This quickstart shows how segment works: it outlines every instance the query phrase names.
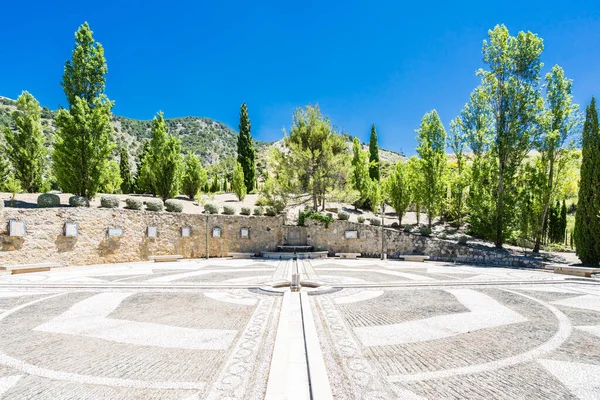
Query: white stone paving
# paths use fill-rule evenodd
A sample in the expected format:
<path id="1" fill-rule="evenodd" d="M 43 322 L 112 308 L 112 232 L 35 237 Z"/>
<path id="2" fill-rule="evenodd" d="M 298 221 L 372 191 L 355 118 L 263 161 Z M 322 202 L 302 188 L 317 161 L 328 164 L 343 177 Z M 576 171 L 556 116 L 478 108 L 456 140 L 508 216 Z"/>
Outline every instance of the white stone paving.
<path id="1" fill-rule="evenodd" d="M 564 384 L 581 400 L 595 400 L 600 399 L 600 366 L 595 365 L 543 359 L 538 361 L 541 365 L 554 375 L 555 378 Z"/>

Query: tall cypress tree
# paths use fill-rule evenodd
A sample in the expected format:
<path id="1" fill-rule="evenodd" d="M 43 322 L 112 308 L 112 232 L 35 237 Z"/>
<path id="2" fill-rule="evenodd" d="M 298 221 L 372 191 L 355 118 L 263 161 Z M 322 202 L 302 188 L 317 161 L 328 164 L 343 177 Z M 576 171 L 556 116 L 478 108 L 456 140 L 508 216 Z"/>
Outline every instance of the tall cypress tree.
<path id="1" fill-rule="evenodd" d="M 248 114 L 246 103 L 242 103 L 240 111 L 240 117 L 238 143 L 237 144 L 238 157 L 237 161 L 242 167 L 244 174 L 244 180 L 247 191 L 248 194 L 254 190 L 256 181 L 255 158 L 255 152 L 251 135 L 251 126 Z"/>
<path id="2" fill-rule="evenodd" d="M 127 194 L 133 192 L 133 180 L 131 175 L 131 171 L 129 161 L 129 155 L 125 147 L 121 147 L 120 152 L 120 162 L 119 166 L 121 179 L 122 179 L 121 188 L 122 193 Z"/>
<path id="3" fill-rule="evenodd" d="M 561 243 L 565 243 L 566 238 L 567 220 L 567 209 L 565 201 L 563 200 L 560 212 L 560 233 L 559 238 Z"/>
<path id="4" fill-rule="evenodd" d="M 378 144 L 377 134 L 376 129 L 373 123 L 371 130 L 369 145 L 369 164 L 370 162 L 369 171 L 369 175 L 372 180 L 380 181 L 380 164 Z"/>
<path id="5" fill-rule="evenodd" d="M 598 113 L 595 99 L 593 98 L 586 110 L 586 118 L 583 129 L 582 138 L 582 161 L 580 173 L 580 181 L 578 202 L 575 225 L 574 238 L 576 249 L 576 254 L 584 265 L 597 266 L 600 261 L 600 138 L 600 131 L 598 121 Z"/>

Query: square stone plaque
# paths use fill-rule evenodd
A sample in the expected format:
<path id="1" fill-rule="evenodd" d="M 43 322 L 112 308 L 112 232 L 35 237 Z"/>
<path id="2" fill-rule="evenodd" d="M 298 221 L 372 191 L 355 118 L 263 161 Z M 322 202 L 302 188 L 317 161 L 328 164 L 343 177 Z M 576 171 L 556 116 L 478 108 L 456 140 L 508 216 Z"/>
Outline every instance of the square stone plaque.
<path id="1" fill-rule="evenodd" d="M 108 237 L 111 238 L 118 238 L 123 236 L 123 232 L 122 228 L 118 227 L 109 227 L 108 230 Z"/>
<path id="2" fill-rule="evenodd" d="M 249 228 L 241 228 L 240 233 L 240 237 L 243 239 L 249 239 Z"/>
<path id="3" fill-rule="evenodd" d="M 64 229 L 64 236 L 67 237 L 77 237 L 78 235 L 78 223 L 72 222 L 65 222 Z"/>
<path id="4" fill-rule="evenodd" d="M 25 225 L 24 221 L 13 220 L 9 220 L 9 236 L 16 237 L 21 237 L 25 236 L 26 228 L 25 230 Z"/>
<path id="5" fill-rule="evenodd" d="M 221 238 L 222 232 L 221 228 L 219 227 L 214 227 L 212 230 L 212 237 L 215 238 Z"/>
<path id="6" fill-rule="evenodd" d="M 346 231 L 345 232 L 345 238 L 348 239 L 357 239 L 358 237 L 358 231 L 350 230 Z"/>
<path id="7" fill-rule="evenodd" d="M 158 228 L 155 226 L 148 226 L 147 229 L 147 237 L 150 238 L 157 238 L 158 234 Z"/>
<path id="8" fill-rule="evenodd" d="M 191 235 L 191 227 L 182 227 L 181 230 L 181 237 L 184 238 L 189 238 Z"/>

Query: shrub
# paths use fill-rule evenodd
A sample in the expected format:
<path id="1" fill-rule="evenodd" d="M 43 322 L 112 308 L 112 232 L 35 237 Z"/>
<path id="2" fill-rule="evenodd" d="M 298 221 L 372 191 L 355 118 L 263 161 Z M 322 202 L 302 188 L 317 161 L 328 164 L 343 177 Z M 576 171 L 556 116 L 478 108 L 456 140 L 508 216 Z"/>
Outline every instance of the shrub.
<path id="1" fill-rule="evenodd" d="M 259 207 L 255 207 L 253 213 L 256 216 L 262 216 L 264 213 L 264 208 L 261 206 L 257 206 Z"/>
<path id="2" fill-rule="evenodd" d="M 102 196 L 100 200 L 101 206 L 103 208 L 118 208 L 119 206 L 119 199 L 117 196 L 105 195 L 103 196 Z"/>
<path id="3" fill-rule="evenodd" d="M 125 200 L 126 206 L 125 208 L 133 210 L 141 210 L 143 207 L 143 202 L 139 199 L 131 197 Z"/>
<path id="4" fill-rule="evenodd" d="M 339 208 L 337 207 L 328 207 L 327 206 L 326 211 L 334 213 L 338 213 L 339 212 Z"/>
<path id="5" fill-rule="evenodd" d="M 263 207 L 268 205 L 268 201 L 267 199 L 263 197 L 260 197 L 256 200 L 255 204 L 256 206 L 260 206 Z"/>
<path id="6" fill-rule="evenodd" d="M 465 235 L 463 235 L 459 237 L 457 242 L 458 242 L 459 245 L 466 245 L 469 239 L 469 237 Z"/>
<path id="7" fill-rule="evenodd" d="M 430 236 L 432 232 L 430 227 L 426 225 L 424 225 L 419 227 L 419 231 L 422 236 Z"/>
<path id="8" fill-rule="evenodd" d="M 245 216 L 251 215 L 251 209 L 248 207 L 242 207 L 240 213 L 242 215 L 247 215 Z"/>
<path id="9" fill-rule="evenodd" d="M 235 209 L 234 207 L 227 205 L 225 205 L 223 209 L 223 214 L 226 215 L 235 215 L 236 210 Z"/>
<path id="10" fill-rule="evenodd" d="M 183 205 L 180 201 L 172 199 L 167 199 L 164 204 L 166 211 L 171 212 L 177 213 L 181 213 L 183 210 Z"/>
<path id="11" fill-rule="evenodd" d="M 404 224 L 406 225 L 403 225 L 403 228 L 404 232 L 410 233 L 412 230 L 412 225 L 408 224 Z"/>
<path id="12" fill-rule="evenodd" d="M 376 226 L 381 226 L 381 220 L 377 218 L 371 218 L 370 221 L 371 225 Z"/>
<path id="13" fill-rule="evenodd" d="M 37 200 L 37 204 L 39 208 L 59 207 L 60 205 L 60 197 L 54 194 L 50 194 L 46 193 L 47 194 L 42 194 L 38 196 Z"/>
<path id="14" fill-rule="evenodd" d="M 208 203 L 204 205 L 204 210 L 207 211 L 211 214 L 218 214 L 218 206 L 212 203 Z"/>
<path id="15" fill-rule="evenodd" d="M 363 224 L 365 221 L 365 217 L 363 216 L 359 216 L 357 219 L 358 223 Z"/>
<path id="16" fill-rule="evenodd" d="M 271 207 L 267 207 L 266 210 L 266 215 L 269 216 L 276 216 L 277 214 L 277 212 L 275 208 Z"/>
<path id="17" fill-rule="evenodd" d="M 393 222 L 391 225 L 392 228 L 394 228 L 398 229 L 399 227 L 399 226 L 398 222 Z"/>
<path id="18" fill-rule="evenodd" d="M 341 212 L 338 213 L 338 219 L 341 220 L 345 221 L 349 220 L 350 215 L 346 212 L 341 211 Z"/>
<path id="19" fill-rule="evenodd" d="M 164 206 L 164 202 L 160 199 L 151 199 L 153 200 L 148 200 L 146 203 L 146 210 L 151 211 L 159 212 L 163 210 Z"/>
<path id="20" fill-rule="evenodd" d="M 85 197 L 79 196 L 71 196 L 68 201 L 69 201 L 69 206 L 74 207 L 88 207 L 90 206 L 89 199 Z"/>

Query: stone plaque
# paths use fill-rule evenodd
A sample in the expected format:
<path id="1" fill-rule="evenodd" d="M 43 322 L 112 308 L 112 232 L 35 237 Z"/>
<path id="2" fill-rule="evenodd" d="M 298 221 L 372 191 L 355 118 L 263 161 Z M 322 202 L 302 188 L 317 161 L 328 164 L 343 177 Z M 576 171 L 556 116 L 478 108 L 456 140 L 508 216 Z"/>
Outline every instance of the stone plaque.
<path id="1" fill-rule="evenodd" d="M 13 220 L 9 220 L 9 236 L 17 237 L 21 237 L 25 236 L 25 232 L 26 230 L 24 221 Z"/>
<path id="2" fill-rule="evenodd" d="M 222 232 L 221 228 L 219 227 L 214 227 L 212 230 L 212 237 L 215 238 L 221 238 Z"/>
<path id="3" fill-rule="evenodd" d="M 147 229 L 147 237 L 150 238 L 157 238 L 158 234 L 158 228 L 155 226 L 148 226 Z"/>
<path id="4" fill-rule="evenodd" d="M 249 237 L 249 228 L 241 228 L 240 233 L 240 237 L 243 239 L 248 239 Z"/>
<path id="5" fill-rule="evenodd" d="M 109 227 L 108 230 L 108 237 L 111 238 L 118 238 L 123 236 L 123 232 L 122 228 L 118 227 Z"/>
<path id="6" fill-rule="evenodd" d="M 189 227 L 182 227 L 181 230 L 181 237 L 184 238 L 189 238 L 191 235 L 191 228 Z"/>
<path id="7" fill-rule="evenodd" d="M 65 222 L 64 229 L 64 236 L 67 237 L 77 237 L 78 235 L 78 223 L 70 222 Z"/>
<path id="8" fill-rule="evenodd" d="M 352 230 L 347 230 L 349 231 L 345 231 L 345 238 L 348 239 L 357 239 L 358 237 L 358 231 Z"/>

